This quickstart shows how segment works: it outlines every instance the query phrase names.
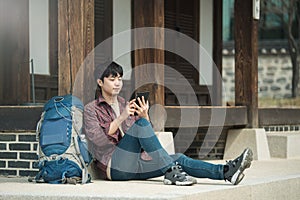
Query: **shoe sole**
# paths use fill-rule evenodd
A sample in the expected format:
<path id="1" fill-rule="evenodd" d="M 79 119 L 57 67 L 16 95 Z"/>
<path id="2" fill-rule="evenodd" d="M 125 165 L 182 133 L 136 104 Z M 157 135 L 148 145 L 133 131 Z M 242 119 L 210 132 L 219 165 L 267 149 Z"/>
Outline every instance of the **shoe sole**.
<path id="1" fill-rule="evenodd" d="M 187 179 L 193 183 L 193 184 L 197 184 L 197 180 L 195 178 L 191 177 Z"/>
<path id="2" fill-rule="evenodd" d="M 175 185 L 180 186 L 189 186 L 193 185 L 193 182 L 191 181 L 179 182 L 181 181 L 177 181 L 176 180 Z"/>
<path id="3" fill-rule="evenodd" d="M 189 186 L 193 185 L 193 182 L 191 181 L 185 181 L 183 182 L 177 181 L 174 183 L 171 181 L 167 179 L 164 179 L 163 183 L 166 185 L 170 185 L 185 186 Z"/>
<path id="4" fill-rule="evenodd" d="M 245 172 L 243 171 L 251 166 L 251 163 L 253 159 L 253 153 L 251 149 L 246 149 L 243 153 L 243 159 L 240 167 L 237 171 L 233 176 L 232 179 L 235 180 L 233 184 L 236 185 L 237 185 L 243 180 L 244 176 L 243 172 Z"/>

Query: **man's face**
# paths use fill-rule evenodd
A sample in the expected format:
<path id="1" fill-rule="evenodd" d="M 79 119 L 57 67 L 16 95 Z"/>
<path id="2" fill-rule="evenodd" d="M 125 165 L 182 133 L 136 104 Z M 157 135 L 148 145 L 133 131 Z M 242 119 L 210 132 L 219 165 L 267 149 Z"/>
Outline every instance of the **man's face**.
<path id="1" fill-rule="evenodd" d="M 119 74 L 115 77 L 111 75 L 108 77 L 104 77 L 104 81 L 102 83 L 102 81 L 98 79 L 98 83 L 99 85 L 102 89 L 102 94 L 105 93 L 107 95 L 112 96 L 117 95 L 119 94 L 121 90 L 123 85 L 122 78 Z"/>

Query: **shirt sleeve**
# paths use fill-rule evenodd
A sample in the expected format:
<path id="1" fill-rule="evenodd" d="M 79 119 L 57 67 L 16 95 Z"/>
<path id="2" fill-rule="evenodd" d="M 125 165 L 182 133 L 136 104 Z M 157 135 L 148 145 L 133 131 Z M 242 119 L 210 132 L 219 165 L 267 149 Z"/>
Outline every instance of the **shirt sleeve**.
<path id="1" fill-rule="evenodd" d="M 102 147 L 113 144 L 114 143 L 110 141 L 105 131 L 100 125 L 99 121 L 97 117 L 97 114 L 95 110 L 95 105 L 93 104 L 89 104 L 87 105 L 86 105 L 84 110 L 83 125 L 83 129 L 85 134 L 87 138 L 93 145 L 101 148 Z"/>

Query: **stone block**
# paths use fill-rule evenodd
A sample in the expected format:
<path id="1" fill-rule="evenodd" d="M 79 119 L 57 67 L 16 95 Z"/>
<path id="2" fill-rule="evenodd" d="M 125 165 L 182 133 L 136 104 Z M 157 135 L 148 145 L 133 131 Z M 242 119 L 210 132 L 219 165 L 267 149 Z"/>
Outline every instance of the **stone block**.
<path id="1" fill-rule="evenodd" d="M 164 148 L 169 154 L 174 154 L 175 152 L 174 141 L 172 132 L 156 132 L 156 134 L 161 144 Z"/>
<path id="2" fill-rule="evenodd" d="M 298 132 L 293 133 L 289 132 L 272 133 L 271 131 L 271 133 L 267 133 L 268 143 L 270 149 L 270 153 L 271 157 L 278 158 L 289 158 L 300 157 L 300 145 L 299 147 L 300 141 L 300 133 Z"/>
<path id="3" fill-rule="evenodd" d="M 269 145 L 268 147 L 267 137 L 264 129 L 259 128 L 255 129 L 250 129 L 244 128 L 246 129 L 231 129 L 228 131 L 225 148 L 224 155 L 223 159 L 227 160 L 235 158 L 242 153 L 243 150 L 248 147 L 253 150 L 253 159 L 256 160 L 269 160 L 270 158 Z"/>

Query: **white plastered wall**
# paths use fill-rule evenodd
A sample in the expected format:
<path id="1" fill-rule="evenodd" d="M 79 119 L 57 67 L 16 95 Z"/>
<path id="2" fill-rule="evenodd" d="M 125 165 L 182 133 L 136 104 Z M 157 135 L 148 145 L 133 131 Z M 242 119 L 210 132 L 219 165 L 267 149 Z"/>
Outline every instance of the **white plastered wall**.
<path id="1" fill-rule="evenodd" d="M 213 56 L 212 58 L 213 50 L 213 1 L 209 0 L 201 0 L 200 3 L 200 44 L 202 48 L 201 47 L 200 56 L 200 84 L 203 85 L 212 85 L 213 80 L 213 69 L 212 71 L 213 63 Z"/>
<path id="2" fill-rule="evenodd" d="M 122 65 L 124 72 L 124 79 L 130 79 L 131 65 L 131 38 L 130 34 L 123 34 L 121 34 L 126 36 L 124 37 L 118 37 L 118 36 L 113 38 L 113 59 L 117 62 Z M 116 35 L 124 31 L 127 31 L 131 29 L 131 0 L 113 0 L 113 34 Z M 121 52 L 128 52 L 124 55 L 122 55 Z"/>
<path id="3" fill-rule="evenodd" d="M 33 59 L 34 73 L 37 74 L 49 74 L 49 27 L 48 0 L 29 0 L 29 29 L 30 53 L 29 60 Z M 30 69 L 30 73 L 32 73 L 31 66 L 29 65 Z"/>

